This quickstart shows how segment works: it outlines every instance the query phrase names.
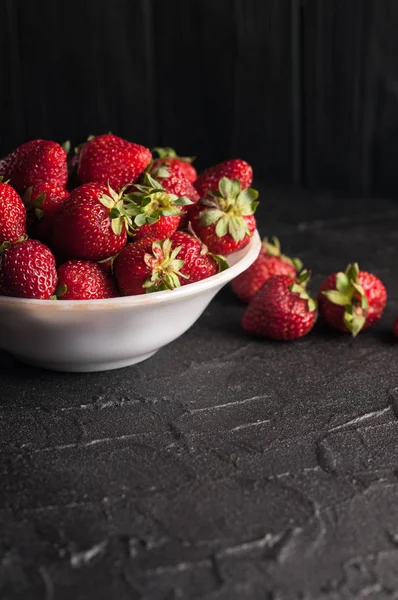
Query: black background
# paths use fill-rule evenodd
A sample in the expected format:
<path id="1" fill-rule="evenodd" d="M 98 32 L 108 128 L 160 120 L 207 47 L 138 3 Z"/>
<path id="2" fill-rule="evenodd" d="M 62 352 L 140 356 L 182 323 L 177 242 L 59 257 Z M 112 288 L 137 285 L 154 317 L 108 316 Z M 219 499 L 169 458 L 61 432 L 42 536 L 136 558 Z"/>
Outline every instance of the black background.
<path id="1" fill-rule="evenodd" d="M 253 163 L 257 178 L 315 188 L 338 189 L 362 195 L 398 195 L 396 159 L 398 152 L 398 3 L 394 0 L 150 0 L 1 0 L 1 113 L 0 151 L 4 154 L 26 139 L 41 137 L 80 142 L 88 135 L 110 131 L 151 147 L 157 144 L 174 145 L 181 153 L 197 155 L 199 168 L 237 155 Z"/>

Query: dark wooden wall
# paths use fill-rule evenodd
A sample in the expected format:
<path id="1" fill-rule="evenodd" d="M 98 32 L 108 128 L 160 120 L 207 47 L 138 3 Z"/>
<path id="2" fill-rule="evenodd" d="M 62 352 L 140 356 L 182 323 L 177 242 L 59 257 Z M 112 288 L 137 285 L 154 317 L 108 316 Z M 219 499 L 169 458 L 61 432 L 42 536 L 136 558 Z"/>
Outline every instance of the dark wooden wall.
<path id="1" fill-rule="evenodd" d="M 398 195 L 398 0 L 169 0 L 0 0 L 1 35 L 0 40 L 0 149 L 3 154 L 22 141 L 37 136 L 79 142 L 88 134 L 110 131 L 147 145 L 164 144 L 176 146 L 181 153 L 197 154 L 200 167 L 237 155 L 252 162 L 258 176 L 274 181 L 367 194 Z"/>

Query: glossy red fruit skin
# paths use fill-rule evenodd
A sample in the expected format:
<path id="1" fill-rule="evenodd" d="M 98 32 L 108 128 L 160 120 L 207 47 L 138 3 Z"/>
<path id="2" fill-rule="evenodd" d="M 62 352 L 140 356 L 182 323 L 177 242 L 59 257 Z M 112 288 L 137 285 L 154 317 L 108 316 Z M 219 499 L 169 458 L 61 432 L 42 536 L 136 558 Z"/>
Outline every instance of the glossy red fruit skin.
<path id="1" fill-rule="evenodd" d="M 200 215 L 205 207 L 198 205 L 188 206 L 188 218 L 190 221 L 193 229 L 196 234 L 208 248 L 211 253 L 220 254 L 225 256 L 243 248 L 250 242 L 251 236 L 256 229 L 256 220 L 254 215 L 242 216 L 246 222 L 250 235 L 245 235 L 241 241 L 235 241 L 229 233 L 221 237 L 216 234 L 216 223 L 204 227 L 200 223 Z"/>
<path id="2" fill-rule="evenodd" d="M 93 182 L 97 182 L 106 185 L 109 183 L 112 188 L 118 191 L 121 188 L 136 181 L 149 164 L 152 158 L 151 151 L 143 146 L 133 143 L 111 134 L 106 134 L 95 137 L 84 144 L 79 153 L 77 174 L 79 179 L 82 183 Z"/>
<path id="3" fill-rule="evenodd" d="M 115 283 L 110 273 L 106 273 L 104 269 L 96 263 L 89 261 L 72 260 L 65 263 L 58 268 L 58 288 L 63 285 L 67 287 L 67 291 L 58 297 L 59 300 L 89 300 L 111 298 L 118 297 L 118 292 Z"/>
<path id="4" fill-rule="evenodd" d="M 393 327 L 393 333 L 397 338 L 398 336 L 398 317 L 397 317 L 394 322 Z"/>
<path id="5" fill-rule="evenodd" d="M 159 180 L 166 192 L 174 194 L 179 197 L 184 196 L 188 198 L 195 204 L 199 201 L 200 197 L 194 186 L 192 184 L 184 175 L 182 170 L 177 166 L 168 178 L 159 178 Z M 182 216 L 178 227 L 182 229 L 187 227 L 189 222 L 188 213 L 188 207 L 181 207 Z M 189 164 L 188 162 L 183 164 Z"/>
<path id="6" fill-rule="evenodd" d="M 70 194 L 67 190 L 57 185 L 50 182 L 43 182 L 32 187 L 30 198 L 30 202 L 34 203 L 37 198 L 43 194 L 45 194 L 44 202 L 38 207 L 42 213 L 41 219 L 37 217 L 34 206 L 28 210 L 27 216 L 28 220 L 28 232 L 31 237 L 39 240 L 46 244 L 51 244 L 52 238 L 52 231 L 54 219 L 62 204 Z"/>
<path id="7" fill-rule="evenodd" d="M 180 278 L 181 286 L 205 279 L 218 273 L 219 267 L 216 259 L 207 252 L 207 250 L 197 238 L 187 233 L 181 231 L 177 231 L 171 236 L 172 246 L 174 248 L 182 246 L 177 259 L 184 260 L 184 264 L 181 269 L 181 273 L 188 276 L 189 279 Z"/>
<path id="8" fill-rule="evenodd" d="M 169 177 L 159 178 L 159 180 L 166 192 L 174 194 L 179 197 L 184 196 L 190 199 L 193 203 L 197 203 L 199 201 L 200 197 L 197 191 L 190 181 L 184 176 L 183 172 L 179 169 L 175 169 L 174 173 L 171 173 Z"/>
<path id="9" fill-rule="evenodd" d="M 107 187 L 98 183 L 86 183 L 75 189 L 63 203 L 54 220 L 53 233 L 53 245 L 57 252 L 65 258 L 97 261 L 106 259 L 120 251 L 125 245 L 127 241 L 127 232 L 124 228 L 120 235 L 116 235 L 112 229 L 109 209 L 102 204 L 99 199 L 102 195 L 108 193 Z"/>
<path id="10" fill-rule="evenodd" d="M 143 225 L 134 230 L 133 235 L 133 240 L 138 240 L 146 238 L 156 241 L 167 239 L 169 237 L 174 233 L 179 225 L 181 217 L 177 215 L 170 216 L 161 216 L 158 221 L 150 225 L 146 224 Z"/>
<path id="11" fill-rule="evenodd" d="M 245 303 L 249 303 L 264 283 L 272 277 L 280 275 L 287 275 L 294 278 L 296 274 L 296 270 L 294 266 L 278 256 L 273 256 L 267 253 L 266 249 L 262 247 L 259 256 L 253 264 L 245 271 L 231 282 L 232 289 L 239 299 Z"/>
<path id="12" fill-rule="evenodd" d="M 165 158 L 163 159 L 155 159 L 153 162 L 153 167 L 156 168 L 163 165 L 169 169 L 170 174 L 174 174 L 178 177 L 183 177 L 188 180 L 192 184 L 197 178 L 197 173 L 195 167 L 189 162 L 183 161 L 177 158 Z"/>
<path id="13" fill-rule="evenodd" d="M 127 245 L 124 247 L 116 258 L 113 266 L 115 277 L 119 288 L 124 296 L 145 294 L 146 290 L 142 287 L 146 280 L 151 277 L 151 270 L 144 260 L 145 254 L 151 252 L 152 246 L 152 239 L 146 238 Z"/>
<path id="14" fill-rule="evenodd" d="M 205 170 L 204 172 L 200 174 L 194 184 L 195 187 L 201 197 L 205 197 L 207 190 L 217 190 L 219 182 L 222 177 L 226 177 L 232 180 L 236 178 L 240 181 L 241 187 L 243 189 L 250 187 L 253 179 L 253 171 L 251 166 L 246 162 L 240 159 L 231 159 L 218 164 Z"/>
<path id="15" fill-rule="evenodd" d="M 15 151 L 4 158 L 0 162 L 0 176 L 10 180 L 11 185 L 22 195 L 29 187 L 45 181 L 53 183 L 63 188 L 66 186 L 68 176 L 67 161 L 67 155 L 64 149 L 57 142 L 37 139 L 25 143 L 18 147 Z"/>
<path id="16" fill-rule="evenodd" d="M 26 234 L 26 221 L 27 219 L 25 206 L 21 198 L 15 190 L 8 184 L 0 182 L 0 245 L 6 242 L 15 242 Z"/>
<path id="17" fill-rule="evenodd" d="M 0 255 L 0 285 L 2 295 L 22 298 L 41 299 L 49 299 L 54 294 L 57 282 L 57 275 L 55 259 L 49 248 L 37 240 L 25 240 L 11 245 L 4 253 Z"/>
<path id="18" fill-rule="evenodd" d="M 275 340 L 288 341 L 300 338 L 308 334 L 316 323 L 316 311 L 309 312 L 307 300 L 302 299 L 296 294 L 290 291 L 289 287 L 294 283 L 295 279 L 287 275 L 280 275 L 268 279 L 250 302 L 244 314 L 242 321 L 243 328 L 250 334 Z"/>
<path id="19" fill-rule="evenodd" d="M 381 281 L 377 277 L 370 273 L 363 271 L 359 271 L 358 280 L 360 284 L 363 288 L 369 304 L 367 316 L 362 331 L 370 327 L 380 319 L 384 310 L 387 300 L 387 294 L 386 289 Z M 319 313 L 328 324 L 333 328 L 342 332 L 346 332 L 350 333 L 344 324 L 344 307 L 332 303 L 326 298 L 322 292 L 336 289 L 336 272 L 324 280 L 320 287 L 318 294 L 318 301 Z"/>

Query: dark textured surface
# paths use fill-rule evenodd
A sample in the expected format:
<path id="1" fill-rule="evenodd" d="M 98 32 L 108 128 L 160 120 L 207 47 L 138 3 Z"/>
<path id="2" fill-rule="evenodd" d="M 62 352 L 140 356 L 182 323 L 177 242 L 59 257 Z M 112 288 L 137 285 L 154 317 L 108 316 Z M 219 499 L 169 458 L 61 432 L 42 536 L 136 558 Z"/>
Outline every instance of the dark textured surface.
<path id="1" fill-rule="evenodd" d="M 243 309 L 227 291 L 222 292 L 188 333 L 146 363 L 111 373 L 80 375 L 55 374 L 22 367 L 3 354 L 0 359 L 1 392 L 0 431 L 0 600 L 167 600 L 195 598 L 210 600 L 333 600 L 398 598 L 398 347 L 388 332 L 398 308 L 396 269 L 398 209 L 393 202 L 356 200 L 263 189 L 262 233 L 279 233 L 287 251 L 300 255 L 314 271 L 314 287 L 322 276 L 354 259 L 381 276 L 389 289 L 390 301 L 383 322 L 354 341 L 319 327 L 310 336 L 296 343 L 273 343 L 248 339 L 238 325 Z"/>
<path id="2" fill-rule="evenodd" d="M 314 188 L 338 189 L 357 194 L 398 196 L 398 171 L 396 167 L 398 133 L 398 4 L 397 0 L 180 0 L 169 2 L 161 0 L 82 0 L 57 1 L 1 0 L 0 17 L 3 28 L 0 45 L 0 156 L 30 138 L 44 137 L 81 143 L 87 135 L 110 131 L 147 146 L 174 145 L 182 154 L 197 155 L 200 169 L 237 155 L 252 163 L 257 174 L 269 180 L 299 184 Z"/>

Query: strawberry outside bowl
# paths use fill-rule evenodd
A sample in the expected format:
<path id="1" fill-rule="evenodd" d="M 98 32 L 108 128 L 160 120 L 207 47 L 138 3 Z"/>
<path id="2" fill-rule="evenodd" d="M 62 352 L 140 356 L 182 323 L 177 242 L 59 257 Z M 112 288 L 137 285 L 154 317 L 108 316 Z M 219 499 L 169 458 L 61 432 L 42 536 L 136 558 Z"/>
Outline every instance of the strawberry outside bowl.
<path id="1" fill-rule="evenodd" d="M 172 291 L 162 291 L 144 295 L 85 301 L 62 301 L 40 300 L 0 297 L 0 349 L 8 352 L 23 362 L 51 370 L 73 372 L 91 372 L 111 370 L 128 366 L 149 358 L 161 348 L 179 337 L 193 325 L 219 290 L 253 263 L 259 254 L 262 244 L 257 230 L 248 245 L 241 250 L 228 256 L 229 269 L 204 280 L 184 286 Z"/>

